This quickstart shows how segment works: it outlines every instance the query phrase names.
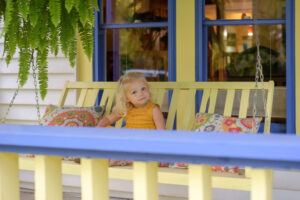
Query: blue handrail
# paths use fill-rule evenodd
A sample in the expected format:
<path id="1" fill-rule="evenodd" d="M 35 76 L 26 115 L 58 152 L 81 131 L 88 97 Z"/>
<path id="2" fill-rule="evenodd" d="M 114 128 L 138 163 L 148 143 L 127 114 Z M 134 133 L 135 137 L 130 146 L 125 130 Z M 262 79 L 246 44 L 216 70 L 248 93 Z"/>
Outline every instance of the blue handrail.
<path id="1" fill-rule="evenodd" d="M 300 169 L 300 137 L 293 135 L 263 134 L 233 134 L 211 133 L 195 133 L 188 131 L 170 131 L 119 129 L 112 128 L 58 127 L 28 126 L 30 125 L 0 125 L 0 151 L 9 152 L 42 154 L 68 156 L 93 157 L 149 161 L 180 162 L 207 164 L 235 165 L 266 168 Z"/>

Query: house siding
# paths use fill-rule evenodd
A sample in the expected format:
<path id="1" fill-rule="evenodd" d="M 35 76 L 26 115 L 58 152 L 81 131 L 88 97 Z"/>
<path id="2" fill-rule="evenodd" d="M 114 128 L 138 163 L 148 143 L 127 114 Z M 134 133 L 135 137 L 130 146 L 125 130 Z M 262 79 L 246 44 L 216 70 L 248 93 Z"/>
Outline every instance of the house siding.
<path id="1" fill-rule="evenodd" d="M 48 79 L 48 84 L 49 86 L 47 95 L 43 101 L 40 97 L 39 100 L 41 114 L 43 114 L 45 109 L 46 105 L 51 104 L 57 105 L 61 91 L 64 85 L 65 81 L 76 81 L 76 68 L 72 68 L 69 63 L 68 59 L 64 57 L 60 52 L 56 57 L 53 55 L 49 55 L 48 62 L 48 70 L 49 74 Z M 32 71 L 31 71 L 27 82 L 24 87 L 20 89 L 13 105 L 7 117 L 6 123 L 11 124 L 38 124 L 38 120 L 36 108 L 35 92 L 32 75 Z M 18 61 L 19 55 L 17 52 L 9 65 L 6 64 L 5 59 L 1 55 L 0 60 L 0 118 L 3 118 L 11 100 L 17 88 L 18 67 L 19 63 Z M 4 42 L 3 38 L 0 38 L 0 52 L 3 56 L 3 48 Z M 74 104 L 75 96 L 74 98 L 70 98 L 68 104 Z M 3 25 L 0 25 L 0 33 L 2 30 Z"/>

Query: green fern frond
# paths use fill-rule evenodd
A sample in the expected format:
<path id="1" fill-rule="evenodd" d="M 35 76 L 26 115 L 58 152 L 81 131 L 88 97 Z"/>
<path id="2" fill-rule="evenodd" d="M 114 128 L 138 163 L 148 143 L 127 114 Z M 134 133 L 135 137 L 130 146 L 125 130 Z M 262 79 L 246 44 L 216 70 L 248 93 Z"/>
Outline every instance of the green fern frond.
<path id="1" fill-rule="evenodd" d="M 12 23 L 13 17 L 14 5 L 14 1 L 12 0 L 6 0 L 5 10 L 4 17 L 4 32 L 5 34 L 8 30 L 10 26 L 13 22 Z"/>
<path id="2" fill-rule="evenodd" d="M 22 86 L 27 82 L 30 70 L 30 65 L 32 54 L 29 48 L 27 47 L 23 47 L 25 48 L 21 48 L 19 52 L 19 70 L 18 77 L 20 85 Z"/>
<path id="3" fill-rule="evenodd" d="M 84 26 L 88 20 L 89 14 L 89 10 L 90 4 L 88 4 L 88 1 L 84 0 L 77 0 L 79 1 L 78 8 L 79 17 L 80 21 L 83 25 Z"/>
<path id="4" fill-rule="evenodd" d="M 93 50 L 93 28 L 91 24 L 89 23 L 87 23 L 84 27 L 80 22 L 78 27 L 80 36 L 82 42 L 84 51 L 86 55 L 87 55 L 89 59 L 91 59 Z"/>
<path id="5" fill-rule="evenodd" d="M 60 28 L 60 40 L 62 52 L 64 53 L 64 55 L 68 56 L 69 48 L 69 43 L 75 39 L 76 34 L 75 30 L 70 22 L 71 20 L 72 22 L 71 16 L 68 14 L 66 9 L 64 8 L 62 8 L 62 18 Z"/>
<path id="6" fill-rule="evenodd" d="M 65 0 L 65 7 L 68 12 L 69 14 L 70 12 L 75 5 L 75 1 L 77 0 Z"/>
<path id="7" fill-rule="evenodd" d="M 25 1 L 23 0 L 17 0 L 18 9 L 21 16 L 24 20 L 25 21 L 29 20 L 28 19 L 29 12 L 30 8 L 30 1 L 26 0 Z"/>
<path id="8" fill-rule="evenodd" d="M 48 0 L 31 0 L 30 3 L 30 7 L 29 16 L 30 22 L 33 28 L 34 27 L 35 27 L 40 17 L 44 15 L 43 10 L 43 6 L 44 8 L 47 4 L 45 3 L 48 3 Z"/>
<path id="9" fill-rule="evenodd" d="M 100 11 L 99 10 L 98 0 L 90 0 L 93 10 L 94 8 L 96 11 Z"/>
<path id="10" fill-rule="evenodd" d="M 79 8 L 80 0 L 74 0 L 74 6 L 77 11 L 78 12 L 79 12 Z"/>
<path id="11" fill-rule="evenodd" d="M 55 27 L 57 27 L 60 22 L 61 18 L 61 0 L 49 0 L 49 9 L 51 17 L 51 20 Z"/>
<path id="12" fill-rule="evenodd" d="M 0 24 L 2 20 L 3 22 L 3 17 L 5 13 L 6 4 L 5 0 L 0 0 Z M 1 33 L 0 35 L 1 37 Z"/>
<path id="13" fill-rule="evenodd" d="M 76 39 L 72 41 L 69 46 L 69 53 L 68 58 L 69 56 L 69 61 L 72 67 L 74 67 L 76 62 L 74 61 L 76 61 L 77 49 L 77 41 Z"/>
<path id="14" fill-rule="evenodd" d="M 56 28 L 51 22 L 48 26 L 49 30 L 49 45 L 51 53 L 52 53 L 56 56 L 58 54 L 59 46 L 59 38 L 58 38 L 60 30 L 60 26 L 59 26 Z"/>
<path id="15" fill-rule="evenodd" d="M 47 61 L 48 51 L 46 48 L 46 50 L 42 52 L 40 51 L 37 52 L 37 61 L 38 77 L 40 93 L 42 99 L 44 99 L 47 93 L 48 83 L 48 65 Z"/>
<path id="16" fill-rule="evenodd" d="M 5 46 L 4 44 L 6 55 L 7 55 L 6 62 L 8 64 L 9 64 L 13 56 L 14 55 L 19 42 L 19 35 L 20 19 L 18 15 L 16 8 L 12 13 L 11 17 L 12 16 L 14 18 L 14 22 L 9 25 L 4 36 L 5 36 Z"/>

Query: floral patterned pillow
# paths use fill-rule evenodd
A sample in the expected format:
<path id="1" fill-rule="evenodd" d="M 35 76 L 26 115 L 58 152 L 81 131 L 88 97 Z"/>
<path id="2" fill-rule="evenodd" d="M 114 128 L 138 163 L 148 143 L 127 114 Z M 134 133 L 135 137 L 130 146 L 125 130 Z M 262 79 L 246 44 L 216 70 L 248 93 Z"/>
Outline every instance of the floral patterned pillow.
<path id="1" fill-rule="evenodd" d="M 87 126 L 91 127 L 96 126 L 98 122 L 102 117 L 104 113 L 104 109 L 101 107 L 65 107 L 61 108 L 56 106 L 50 105 L 46 107 L 46 110 L 42 120 L 42 125 L 53 126 Z"/>
<path id="2" fill-rule="evenodd" d="M 248 133 L 257 132 L 262 118 L 257 117 L 255 118 L 248 118 L 226 117 L 219 114 L 197 113 L 195 118 L 194 129 L 195 132 L 218 132 L 241 133 Z M 238 166 L 212 166 L 212 171 L 219 172 L 226 172 L 240 174 L 243 172 Z M 174 163 L 171 167 L 178 168 L 188 168 L 188 163 Z"/>
<path id="3" fill-rule="evenodd" d="M 254 118 L 248 118 L 226 117 L 218 114 L 198 113 L 196 115 L 194 126 L 194 130 L 197 132 L 203 131 L 208 132 L 224 132 L 245 133 L 256 133 L 258 130 L 262 118 L 258 117 Z"/>

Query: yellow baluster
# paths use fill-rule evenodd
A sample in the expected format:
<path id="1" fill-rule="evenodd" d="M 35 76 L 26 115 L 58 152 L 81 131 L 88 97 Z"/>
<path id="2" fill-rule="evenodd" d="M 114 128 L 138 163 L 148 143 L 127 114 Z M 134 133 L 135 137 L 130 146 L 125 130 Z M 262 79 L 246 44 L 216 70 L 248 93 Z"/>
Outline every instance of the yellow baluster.
<path id="1" fill-rule="evenodd" d="M 252 179 L 251 186 L 251 200 L 271 200 L 272 198 L 272 189 L 273 181 L 272 174 L 272 170 L 270 170 L 256 169 L 252 168 L 251 173 L 251 181 Z"/>
<path id="2" fill-rule="evenodd" d="M 61 161 L 61 157 L 47 156 L 42 156 L 40 155 L 35 157 L 35 199 L 38 200 L 62 200 L 62 184 Z"/>
<path id="3" fill-rule="evenodd" d="M 82 196 L 82 200 L 107 200 L 109 199 L 108 178 L 108 160 L 104 159 L 86 159 L 82 158 L 81 161 L 81 180 Z"/>
<path id="4" fill-rule="evenodd" d="M 0 153 L 0 200 L 20 200 L 19 181 L 19 173 L 18 156 L 17 154 L 9 153 Z"/>
<path id="5" fill-rule="evenodd" d="M 194 165 L 190 164 L 189 167 L 189 200 L 211 200 L 212 198 L 212 190 L 211 171 L 211 167 L 207 165 Z"/>
<path id="6" fill-rule="evenodd" d="M 133 182 L 134 190 L 134 199 L 137 200 L 158 200 L 158 184 L 157 179 L 158 181 L 157 174 L 157 162 L 134 162 Z"/>

